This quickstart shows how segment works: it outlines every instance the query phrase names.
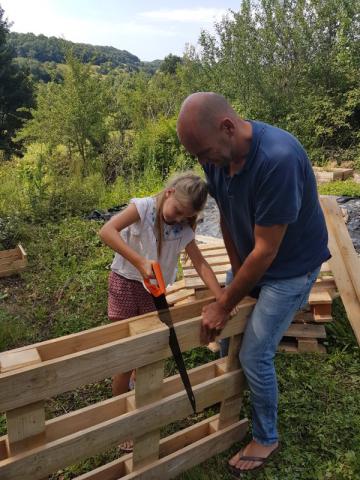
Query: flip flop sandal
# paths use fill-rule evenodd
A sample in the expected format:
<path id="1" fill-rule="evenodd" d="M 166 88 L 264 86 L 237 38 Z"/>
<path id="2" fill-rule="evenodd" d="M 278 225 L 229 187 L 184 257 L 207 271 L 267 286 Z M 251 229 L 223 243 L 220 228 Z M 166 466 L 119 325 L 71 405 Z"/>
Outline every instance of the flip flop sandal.
<path id="1" fill-rule="evenodd" d="M 128 442 L 125 442 L 120 445 L 119 444 L 119 448 L 122 452 L 127 453 L 129 453 L 133 452 L 133 445 L 131 446 L 126 446 L 124 445 Z"/>
<path id="2" fill-rule="evenodd" d="M 240 456 L 239 461 L 244 461 L 261 462 L 260 465 L 253 468 L 241 470 L 232 465 L 228 465 L 228 469 L 229 473 L 231 473 L 234 478 L 241 478 L 243 475 L 251 473 L 256 472 L 263 468 L 273 456 L 277 452 L 278 452 L 280 448 L 280 444 L 266 457 L 244 456 L 245 455 Z"/>

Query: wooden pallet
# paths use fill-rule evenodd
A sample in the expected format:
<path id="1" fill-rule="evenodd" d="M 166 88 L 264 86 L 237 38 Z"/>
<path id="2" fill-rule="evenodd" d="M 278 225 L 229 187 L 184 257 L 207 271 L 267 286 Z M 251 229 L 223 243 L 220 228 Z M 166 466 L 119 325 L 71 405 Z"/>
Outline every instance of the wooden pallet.
<path id="1" fill-rule="evenodd" d="M 19 244 L 16 248 L 7 250 L 0 251 L 0 277 L 5 277 L 13 275 L 22 271 L 27 267 L 27 255 L 23 247 Z"/>
<path id="2" fill-rule="evenodd" d="M 314 351 L 323 352 L 325 347 L 320 343 L 326 336 L 325 330 L 321 325 L 332 321 L 332 315 L 331 311 L 333 299 L 338 295 L 337 289 L 329 262 L 323 262 L 319 276 L 313 287 L 309 297 L 309 307 L 307 312 L 298 312 L 295 316 L 291 327 L 286 333 L 281 345 L 282 351 L 295 351 L 299 352 L 310 351 Z M 199 300 L 210 297 L 211 293 L 206 287 L 204 283 L 199 277 L 190 260 L 182 256 L 184 277 L 181 284 L 182 289 L 177 292 L 182 302 L 191 302 L 194 298 Z M 209 243 L 199 245 L 205 258 L 211 266 L 220 284 L 224 287 L 226 278 L 226 273 L 230 268 L 230 262 L 224 244 L 217 239 L 215 244 Z M 312 337 L 307 334 L 306 337 L 294 334 L 294 324 L 302 324 L 309 327 L 308 332 L 312 332 Z M 191 293 L 186 297 L 187 289 Z M 216 351 L 213 345 L 210 350 Z M 172 300 L 175 298 L 175 304 L 177 298 L 170 296 Z M 315 324 L 315 328 L 310 327 Z"/>
<path id="3" fill-rule="evenodd" d="M 225 337 L 231 337 L 228 357 L 194 368 L 188 372 L 194 392 L 198 413 L 213 405 L 221 403 L 220 414 L 160 440 L 159 429 L 192 414 L 192 410 L 179 375 L 164 379 L 164 360 L 171 355 L 168 343 L 169 330 L 160 320 L 157 311 L 89 330 L 0 353 L 0 412 L 6 412 L 7 434 L 0 438 L 0 479 L 5 480 L 42 479 L 60 469 L 107 450 L 127 439 L 134 439 L 134 452 L 79 477 L 83 480 L 148 479 L 152 478 L 171 479 L 189 468 L 226 449 L 244 437 L 247 431 L 247 419 L 239 420 L 242 394 L 244 389 L 244 377 L 239 365 L 237 354 L 247 318 L 254 305 L 254 300 L 243 300 L 221 334 Z M 130 369 L 137 369 L 136 390 L 88 406 L 49 420 L 45 419 L 45 399 Z M 181 350 L 185 351 L 200 346 L 201 310 L 211 299 L 173 307 L 171 313 Z"/>

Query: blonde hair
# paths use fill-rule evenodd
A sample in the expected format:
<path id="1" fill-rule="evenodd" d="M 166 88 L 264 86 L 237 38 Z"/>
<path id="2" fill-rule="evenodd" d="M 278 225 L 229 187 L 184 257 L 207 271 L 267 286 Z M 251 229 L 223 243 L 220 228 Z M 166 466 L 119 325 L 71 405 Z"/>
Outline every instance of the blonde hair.
<path id="1" fill-rule="evenodd" d="M 163 235 L 163 221 L 162 210 L 166 197 L 166 191 L 170 189 L 174 189 L 174 196 L 182 205 L 187 206 L 193 209 L 195 213 L 193 217 L 188 218 L 187 220 L 192 229 L 195 231 L 199 213 L 204 209 L 208 193 L 208 188 L 206 183 L 201 177 L 190 171 L 188 171 L 183 173 L 175 175 L 169 179 L 164 190 L 163 190 L 156 195 L 156 212 L 155 229 L 158 240 L 158 244 L 157 248 L 159 257 L 161 252 Z"/>

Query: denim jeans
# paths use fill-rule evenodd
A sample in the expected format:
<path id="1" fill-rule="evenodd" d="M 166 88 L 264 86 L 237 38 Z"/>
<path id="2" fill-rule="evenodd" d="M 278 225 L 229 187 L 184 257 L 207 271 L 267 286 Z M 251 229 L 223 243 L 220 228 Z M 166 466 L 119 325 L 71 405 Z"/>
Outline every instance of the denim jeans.
<path id="1" fill-rule="evenodd" d="M 264 281 L 261 285 L 260 295 L 248 320 L 245 330 L 239 354 L 240 362 L 249 386 L 252 409 L 252 430 L 253 438 L 262 445 L 270 445 L 278 441 L 277 423 L 278 395 L 277 381 L 274 363 L 275 352 L 280 341 L 293 319 L 295 312 L 306 305 L 311 288 L 320 271 L 320 267 L 302 276 L 286 279 Z M 227 355 L 228 339 L 223 339 L 221 343 L 221 356 Z M 226 284 L 230 283 L 232 279 L 231 270 L 227 276 Z"/>

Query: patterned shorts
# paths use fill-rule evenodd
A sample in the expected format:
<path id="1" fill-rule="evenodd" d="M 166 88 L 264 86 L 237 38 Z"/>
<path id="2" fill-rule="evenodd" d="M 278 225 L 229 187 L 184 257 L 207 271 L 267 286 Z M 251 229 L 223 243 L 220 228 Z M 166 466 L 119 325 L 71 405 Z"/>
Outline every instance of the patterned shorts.
<path id="1" fill-rule="evenodd" d="M 109 276 L 108 301 L 108 316 L 111 321 L 121 320 L 151 312 L 156 309 L 151 295 L 139 281 L 131 280 L 121 276 L 114 272 L 111 272 Z"/>

